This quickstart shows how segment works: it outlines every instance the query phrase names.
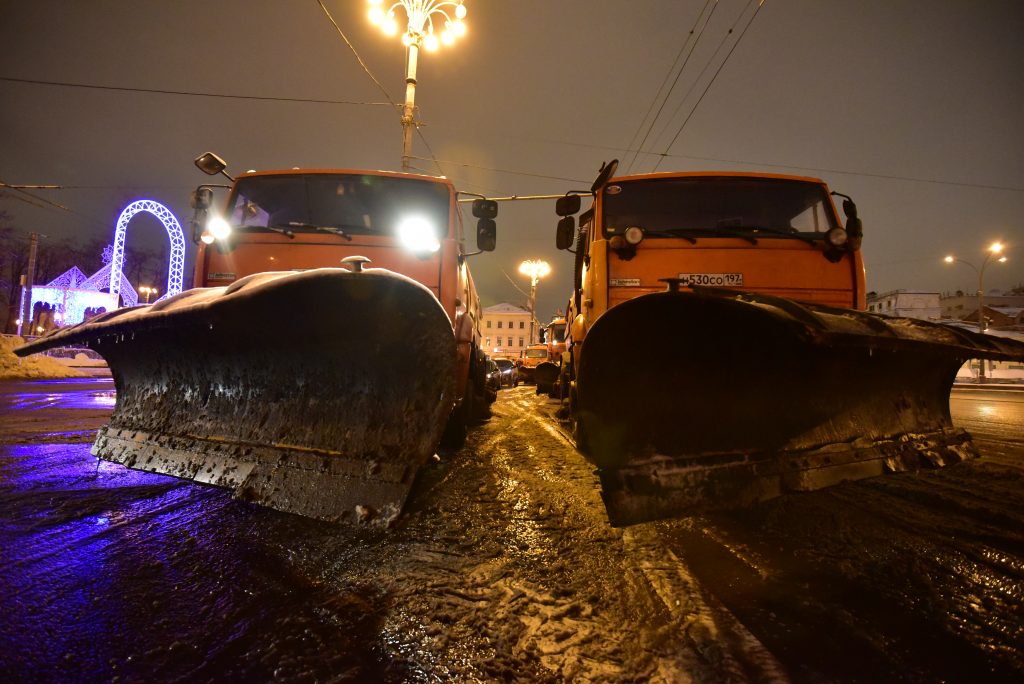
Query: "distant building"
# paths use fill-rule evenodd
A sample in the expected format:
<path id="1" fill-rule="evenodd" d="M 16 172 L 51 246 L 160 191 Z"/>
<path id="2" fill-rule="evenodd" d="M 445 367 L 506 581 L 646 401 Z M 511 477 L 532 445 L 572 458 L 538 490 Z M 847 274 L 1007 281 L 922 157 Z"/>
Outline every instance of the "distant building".
<path id="1" fill-rule="evenodd" d="M 977 321 L 978 298 L 976 292 L 969 293 L 957 292 L 952 294 L 946 293 L 940 299 L 940 303 L 942 318 L 949 318 L 961 320 L 972 318 Z M 984 304 L 986 308 L 1024 308 L 1024 295 L 1011 295 L 1005 294 L 1000 291 L 990 291 L 984 295 Z"/>
<path id="2" fill-rule="evenodd" d="M 490 356 L 518 358 L 522 350 L 530 344 L 530 312 L 526 309 L 507 303 L 502 303 L 484 308 L 481 322 L 481 332 L 484 338 L 485 350 Z"/>
<path id="3" fill-rule="evenodd" d="M 892 316 L 905 317 L 926 320 L 939 320 L 941 316 L 940 297 L 939 292 L 927 292 L 907 290 L 895 290 L 880 294 L 872 292 L 867 296 L 868 311 Z"/>
<path id="4" fill-rule="evenodd" d="M 1001 330 L 1024 330 L 1024 308 L 1018 307 L 989 306 L 986 298 L 984 309 L 986 320 L 986 327 Z M 962 320 L 977 324 L 977 306 L 975 310 Z"/>

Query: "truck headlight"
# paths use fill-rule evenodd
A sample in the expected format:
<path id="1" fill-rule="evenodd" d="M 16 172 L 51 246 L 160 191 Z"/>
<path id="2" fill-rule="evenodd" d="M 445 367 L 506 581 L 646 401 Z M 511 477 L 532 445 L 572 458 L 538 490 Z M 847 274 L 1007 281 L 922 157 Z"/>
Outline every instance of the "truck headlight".
<path id="1" fill-rule="evenodd" d="M 403 246 L 415 253 L 432 253 L 438 251 L 440 244 L 433 225 L 426 218 L 415 216 L 404 218 L 398 225 L 398 237 Z"/>
<path id="2" fill-rule="evenodd" d="M 826 240 L 833 248 L 841 248 L 848 242 L 848 235 L 846 230 L 840 227 L 835 227 L 826 232 Z"/>
<path id="3" fill-rule="evenodd" d="M 632 226 L 625 229 L 624 235 L 626 242 L 631 245 L 635 246 L 641 242 L 644 238 L 644 232 L 642 228 L 638 226 Z"/>
<path id="4" fill-rule="evenodd" d="M 218 240 L 223 240 L 229 237 L 232 231 L 231 227 L 223 217 L 217 216 L 212 216 L 207 223 L 207 232 Z"/>

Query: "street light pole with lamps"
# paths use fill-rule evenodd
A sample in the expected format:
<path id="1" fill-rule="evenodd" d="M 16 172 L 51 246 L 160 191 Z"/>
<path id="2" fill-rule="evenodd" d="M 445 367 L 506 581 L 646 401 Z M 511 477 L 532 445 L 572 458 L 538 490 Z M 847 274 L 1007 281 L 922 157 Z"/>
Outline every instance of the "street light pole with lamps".
<path id="1" fill-rule="evenodd" d="M 530 326 L 530 344 L 535 344 L 535 325 L 537 321 L 535 312 L 536 302 L 536 288 L 540 279 L 550 274 L 551 269 L 549 264 L 542 260 L 525 260 L 519 266 L 519 272 L 524 275 L 529 276 L 531 281 L 530 298 L 530 313 L 531 317 Z"/>
<path id="2" fill-rule="evenodd" d="M 155 295 L 157 293 L 157 289 L 153 287 L 147 286 L 139 286 L 139 292 L 145 295 L 145 303 L 149 304 L 151 295 Z"/>
<path id="3" fill-rule="evenodd" d="M 396 8 L 403 7 L 407 19 L 406 28 L 401 40 L 407 49 L 406 74 L 406 94 L 402 117 L 403 135 L 402 170 L 406 172 L 411 171 L 412 140 L 415 123 L 415 109 L 416 77 L 419 48 L 434 52 L 441 44 L 450 45 L 466 33 L 464 20 L 467 12 L 462 0 L 398 0 L 385 9 L 383 0 L 368 0 L 371 7 L 369 14 L 370 21 L 381 28 L 386 35 L 398 34 L 399 28 L 395 15 Z M 435 33 L 435 20 L 444 22 L 444 27 L 439 36 Z"/>
<path id="4" fill-rule="evenodd" d="M 996 242 L 989 246 L 989 248 L 980 269 L 969 262 L 951 255 L 945 257 L 945 263 L 960 263 L 968 266 L 974 270 L 978 276 L 978 328 L 980 333 L 984 333 L 987 327 L 985 322 L 984 309 L 984 273 L 991 257 L 1003 251 L 1003 244 Z M 980 360 L 978 382 L 982 383 L 985 377 L 984 360 Z M 1001 256 L 997 261 L 1004 264 L 1007 260 L 1006 256 Z"/>

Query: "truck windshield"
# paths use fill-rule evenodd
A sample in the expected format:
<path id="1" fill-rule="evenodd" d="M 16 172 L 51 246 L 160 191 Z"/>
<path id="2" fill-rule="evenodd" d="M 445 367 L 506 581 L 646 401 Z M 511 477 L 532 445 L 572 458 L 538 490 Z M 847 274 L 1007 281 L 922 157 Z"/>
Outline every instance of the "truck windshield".
<path id="1" fill-rule="evenodd" d="M 306 174 L 259 175 L 239 178 L 229 200 L 228 220 L 234 227 L 254 229 L 273 227 L 287 229 L 296 233 L 330 229 L 340 230 L 347 234 L 391 235 L 395 233 L 399 224 L 406 218 L 426 219 L 434 227 L 440 237 L 448 234 L 450 190 L 446 184 L 422 180 L 370 175 L 326 174 Z"/>
<path id="2" fill-rule="evenodd" d="M 836 224 L 829 196 L 823 185 L 798 180 L 742 177 L 672 177 L 611 183 L 603 188 L 602 227 L 606 238 L 621 233 L 633 225 L 643 228 L 646 236 L 655 238 L 680 236 L 694 238 L 728 235 L 732 233 L 755 234 L 759 237 L 795 235 L 821 237 Z"/>
<path id="3" fill-rule="evenodd" d="M 547 354 L 547 349 L 529 349 L 525 351 L 524 356 L 527 358 L 546 358 Z"/>

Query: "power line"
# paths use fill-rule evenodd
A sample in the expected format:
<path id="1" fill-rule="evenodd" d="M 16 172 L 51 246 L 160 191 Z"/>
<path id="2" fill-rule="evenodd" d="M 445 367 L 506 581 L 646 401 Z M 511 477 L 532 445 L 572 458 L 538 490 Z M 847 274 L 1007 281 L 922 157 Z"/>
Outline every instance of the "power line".
<path id="1" fill-rule="evenodd" d="M 523 171 L 519 171 L 483 166 L 448 160 L 436 160 L 438 163 L 449 164 L 463 167 L 497 172 L 536 178 L 586 184 L 592 182 L 578 179 L 547 175 Z M 427 161 L 432 161 L 429 159 L 414 156 L 412 159 Z"/>
<path id="2" fill-rule="evenodd" d="M 321 0 L 317 0 L 318 4 L 328 19 L 333 25 L 346 44 L 351 50 L 357 61 L 369 78 L 373 81 L 383 94 L 393 108 L 397 109 L 398 105 L 379 81 L 370 71 L 368 67 L 362 59 L 339 25 Z"/>
<path id="3" fill-rule="evenodd" d="M 657 112 L 651 120 L 646 132 L 637 145 L 637 150 L 627 165 L 627 172 L 631 169 L 636 160 L 639 149 L 642 149 L 676 86 L 685 70 L 690 58 L 693 54 L 718 5 L 718 0 L 707 0 L 697 17 L 675 59 L 653 99 L 649 108 L 645 114 L 628 146 L 632 147 L 637 141 L 638 136 L 659 98 L 672 73 L 676 73 L 674 81 L 662 100 Z M 675 72 L 675 68 L 690 42 L 698 25 L 708 6 L 712 1 L 715 3 L 690 48 L 679 71 Z"/>
<path id="4" fill-rule="evenodd" d="M 740 35 L 734 43 L 731 48 L 689 113 L 686 118 L 665 150 L 666 153 L 670 150 L 688 123 L 728 61 L 736 48 L 740 43 L 754 20 L 759 13 L 764 4 L 765 0 L 759 0 L 757 7 L 744 27 Z M 660 157 L 652 170 L 656 171 L 661 162 L 664 157 Z M 748 7 L 753 0 L 749 1 L 747 7 Z M 734 30 L 730 27 L 729 33 Z"/>
<path id="5" fill-rule="evenodd" d="M 337 31 L 354 55 L 357 61 L 369 78 L 374 82 L 397 112 L 399 106 L 369 69 L 343 31 L 324 4 L 322 0 L 317 0 L 318 4 Z M 418 125 L 416 125 L 415 129 L 420 139 L 426 147 L 433 161 L 442 175 L 444 171 L 438 162 L 429 144 Z"/>
<path id="6" fill-rule="evenodd" d="M 111 91 L 214 98 L 282 102 L 345 105 L 378 106 L 393 106 L 393 103 L 347 101 L 343 100 L 337 100 L 267 96 L 243 95 L 208 92 L 142 88 L 56 81 L 29 79 L 0 76 L 0 81 L 27 84 Z"/>
<path id="7" fill-rule="evenodd" d="M 109 227 L 109 224 L 94 217 L 81 213 L 66 206 L 43 198 L 0 180 L 0 185 L 6 190 L 12 190 L 15 194 L 7 193 L 10 197 L 21 200 L 38 208 L 44 209 L 59 210 L 88 220 L 104 227 Z"/>

